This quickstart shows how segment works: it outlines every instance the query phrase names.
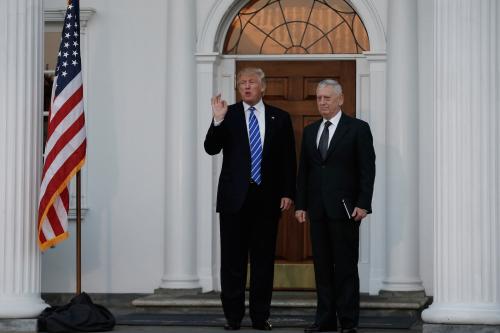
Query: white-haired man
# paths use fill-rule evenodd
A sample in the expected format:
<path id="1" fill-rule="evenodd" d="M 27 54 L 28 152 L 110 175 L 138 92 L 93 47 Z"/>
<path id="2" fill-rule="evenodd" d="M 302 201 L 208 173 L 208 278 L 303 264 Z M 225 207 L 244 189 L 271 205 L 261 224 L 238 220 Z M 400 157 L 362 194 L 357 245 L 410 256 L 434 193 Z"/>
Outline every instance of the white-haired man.
<path id="1" fill-rule="evenodd" d="M 356 333 L 359 318 L 359 279 L 357 266 L 359 253 L 359 226 L 362 220 L 371 210 L 371 204 L 375 175 L 375 155 L 372 136 L 369 126 L 366 122 L 348 116 L 341 111 L 343 100 L 342 87 L 337 81 L 328 79 L 320 82 L 316 89 L 317 106 L 322 119 L 304 128 L 297 183 L 296 214 L 297 220 L 302 223 L 306 221 L 306 215 L 309 215 L 317 296 L 317 306 L 315 323 L 306 329 L 305 332 L 337 331 L 337 319 L 341 326 L 341 332 Z"/>

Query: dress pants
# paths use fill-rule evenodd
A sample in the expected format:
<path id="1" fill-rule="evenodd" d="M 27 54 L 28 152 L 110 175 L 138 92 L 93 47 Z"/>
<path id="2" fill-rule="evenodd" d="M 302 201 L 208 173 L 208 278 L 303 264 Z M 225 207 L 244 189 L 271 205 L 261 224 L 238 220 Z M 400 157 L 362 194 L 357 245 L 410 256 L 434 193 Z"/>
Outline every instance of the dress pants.
<path id="1" fill-rule="evenodd" d="M 360 223 L 353 220 L 343 219 L 333 220 L 326 217 L 310 222 L 311 237 L 317 296 L 316 324 L 325 328 L 337 328 L 337 317 L 342 328 L 349 328 L 358 326 L 360 306 L 358 265 L 359 251 L 359 227 Z"/>
<path id="2" fill-rule="evenodd" d="M 250 316 L 253 323 L 261 323 L 269 318 L 273 286 L 275 253 L 279 214 L 279 209 L 271 214 L 261 210 L 267 205 L 263 202 L 262 188 L 256 184 L 251 183 L 244 203 L 240 211 L 234 214 L 226 213 L 220 213 L 221 259 L 221 299 L 225 316 L 229 322 L 240 323 L 245 313 L 245 293 L 248 259 L 250 259 L 250 289 L 249 302 Z"/>

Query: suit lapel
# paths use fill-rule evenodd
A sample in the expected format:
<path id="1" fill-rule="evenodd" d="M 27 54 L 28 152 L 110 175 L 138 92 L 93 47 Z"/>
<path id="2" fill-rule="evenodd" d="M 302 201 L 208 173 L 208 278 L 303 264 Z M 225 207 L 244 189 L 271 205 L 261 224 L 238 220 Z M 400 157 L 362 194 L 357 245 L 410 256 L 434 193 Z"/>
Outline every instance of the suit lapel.
<path id="1" fill-rule="evenodd" d="M 246 147 L 248 152 L 249 157 L 250 155 L 250 146 L 248 132 L 245 114 L 242 101 L 237 104 L 236 116 L 235 119 L 238 127 L 242 129 L 238 132 L 242 134 L 243 137 L 241 139 L 243 143 L 244 147 Z"/>
<path id="2" fill-rule="evenodd" d="M 321 155 L 317 146 L 317 137 L 320 126 L 322 123 L 322 118 L 311 125 L 311 130 L 313 134 L 310 136 L 308 144 L 312 147 L 313 155 L 318 161 L 322 161 Z"/>
<path id="3" fill-rule="evenodd" d="M 270 149 L 270 141 L 271 143 L 274 127 L 275 117 L 274 110 L 269 105 L 265 104 L 264 103 L 265 107 L 265 134 L 263 148 L 263 156 L 265 156 L 269 153 Z"/>
<path id="4" fill-rule="evenodd" d="M 347 116 L 342 113 L 340 119 L 329 146 L 326 159 L 330 158 L 329 157 L 335 149 L 335 148 L 338 143 L 342 138 L 348 131 L 350 127 L 350 120 Z"/>

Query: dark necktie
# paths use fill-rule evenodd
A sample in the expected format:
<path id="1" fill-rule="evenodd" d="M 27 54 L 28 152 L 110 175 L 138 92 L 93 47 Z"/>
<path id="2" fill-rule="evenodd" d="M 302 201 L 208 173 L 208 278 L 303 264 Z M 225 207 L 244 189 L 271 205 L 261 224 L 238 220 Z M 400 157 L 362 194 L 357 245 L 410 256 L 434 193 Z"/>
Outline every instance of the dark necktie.
<path id="1" fill-rule="evenodd" d="M 327 120 L 324 124 L 324 128 L 320 138 L 318 148 L 322 158 L 324 160 L 326 159 L 329 143 L 329 129 L 328 129 L 331 124 L 331 122 Z"/>

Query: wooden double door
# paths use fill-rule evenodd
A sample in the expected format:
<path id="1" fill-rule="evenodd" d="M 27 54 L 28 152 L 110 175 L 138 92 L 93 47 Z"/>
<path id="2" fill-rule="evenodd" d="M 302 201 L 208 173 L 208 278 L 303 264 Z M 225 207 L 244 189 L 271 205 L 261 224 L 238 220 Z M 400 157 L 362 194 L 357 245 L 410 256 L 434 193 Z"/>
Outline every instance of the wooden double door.
<path id="1" fill-rule="evenodd" d="M 316 104 L 316 86 L 322 79 L 333 78 L 340 82 L 343 88 L 344 98 L 343 112 L 355 117 L 356 111 L 356 64 L 354 60 L 340 61 L 237 61 L 236 66 L 236 72 L 245 67 L 257 67 L 262 68 L 266 75 L 267 86 L 264 98 L 265 102 L 287 111 L 291 116 L 295 135 L 297 160 L 300 154 L 302 135 L 304 127 L 320 118 Z M 275 276 L 274 289 L 314 289 L 314 272 L 312 262 L 312 253 L 309 232 L 309 223 L 299 224 L 294 218 L 294 207 L 283 215 L 280 221 L 276 253 Z"/>

